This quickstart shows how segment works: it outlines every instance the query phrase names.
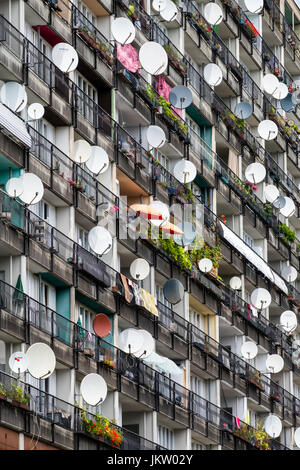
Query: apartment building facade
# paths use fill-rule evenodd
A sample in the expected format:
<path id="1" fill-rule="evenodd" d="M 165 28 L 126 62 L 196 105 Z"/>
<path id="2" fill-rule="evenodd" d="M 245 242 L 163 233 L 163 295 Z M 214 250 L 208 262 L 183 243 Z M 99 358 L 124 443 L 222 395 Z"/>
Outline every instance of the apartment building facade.
<path id="1" fill-rule="evenodd" d="M 0 0 L 0 85 L 11 80 L 25 85 L 29 104 L 39 102 L 46 108 L 42 120 L 30 121 L 25 111 L 1 121 L 0 138 L 0 309 L 0 449 L 41 449 L 98 450 L 113 448 L 136 450 L 204 450 L 295 449 L 294 432 L 300 425 L 300 364 L 298 354 L 299 327 L 290 335 L 280 327 L 280 313 L 291 309 L 297 316 L 300 308 L 300 281 L 284 282 L 280 273 L 286 264 L 299 270 L 300 236 L 300 162 L 299 158 L 300 112 L 296 104 L 288 113 L 279 109 L 278 102 L 263 92 L 262 81 L 267 72 L 275 75 L 293 91 L 294 82 L 300 79 L 300 10 L 292 0 L 265 0 L 261 15 L 247 12 L 242 1 L 217 0 L 223 12 L 223 21 L 212 29 L 202 14 L 207 1 L 177 1 L 178 15 L 172 22 L 164 21 L 149 0 Z M 127 206 L 149 203 L 158 200 L 170 206 L 200 205 L 202 212 L 203 257 L 212 257 L 215 270 L 207 274 L 200 272 L 194 258 L 173 241 L 158 243 L 150 239 L 134 238 L 126 222 Z M 119 349 L 118 336 L 126 328 L 146 329 L 155 339 L 155 352 L 174 361 L 181 370 L 181 376 L 163 373 L 152 365 Z M 25 351 L 37 341 L 50 345 L 56 356 L 56 371 L 46 380 L 36 380 L 27 372 L 17 379 L 8 366 L 9 358 L 14 351 Z M 28 207 L 6 195 L 5 186 L 9 178 L 20 176 L 25 170 L 40 176 L 45 189 L 42 201 Z M 110 160 L 109 169 L 98 177 L 72 159 L 75 142 L 81 139 L 106 150 Z M 153 77 L 138 67 L 138 49 L 148 40 L 162 44 L 169 58 L 165 74 Z M 80 381 L 89 373 L 99 373 L 107 382 L 108 394 L 104 404 L 81 411 Z M 150 275 L 139 284 L 156 302 L 155 310 L 139 305 L 130 291 L 130 264 L 140 256 L 150 263 Z M 80 56 L 76 71 L 64 75 L 52 61 L 52 48 L 61 41 L 71 44 Z M 113 239 L 112 250 L 100 258 L 90 250 L 87 233 L 96 225 L 106 222 Z M 292 198 L 297 209 L 293 216 L 286 218 L 265 201 L 265 185 L 273 183 L 283 195 Z M 123 48 L 114 41 L 110 28 L 115 17 L 130 18 L 137 32 L 131 46 Z M 176 112 L 168 103 L 169 91 L 176 85 L 186 85 L 193 94 L 193 105 Z M 163 286 L 169 278 L 178 278 L 185 288 L 183 300 L 172 308 L 164 296 Z M 197 176 L 192 184 L 183 184 L 175 178 L 173 168 L 184 157 L 197 167 Z M 150 152 L 145 134 L 150 124 L 160 126 L 168 137 L 165 146 Z M 258 437 L 265 419 L 271 412 L 282 420 L 282 432 L 278 438 Z M 259 286 L 268 290 L 273 298 L 270 307 L 258 313 L 251 305 L 251 292 Z M 266 180 L 255 186 L 246 181 L 245 168 L 256 161 L 266 167 Z M 256 128 L 263 119 L 275 120 L 280 131 L 272 142 L 260 139 Z M 223 83 L 213 88 L 204 80 L 203 68 L 213 61 L 223 72 Z M 109 336 L 102 339 L 95 334 L 92 321 L 99 312 L 108 315 L 112 326 Z M 275 375 L 265 371 L 265 361 L 269 354 L 279 354 L 284 360 L 284 369 Z M 246 122 L 233 113 L 240 100 L 250 102 L 254 112 Z M 248 361 L 242 357 L 241 347 L 247 340 L 258 344 L 258 356 Z M 115 437 L 93 433 L 91 425 L 103 426 L 103 419 Z M 232 276 L 241 278 L 241 288 L 235 292 L 230 286 Z M 271 279 L 266 274 L 267 268 L 277 275 Z"/>

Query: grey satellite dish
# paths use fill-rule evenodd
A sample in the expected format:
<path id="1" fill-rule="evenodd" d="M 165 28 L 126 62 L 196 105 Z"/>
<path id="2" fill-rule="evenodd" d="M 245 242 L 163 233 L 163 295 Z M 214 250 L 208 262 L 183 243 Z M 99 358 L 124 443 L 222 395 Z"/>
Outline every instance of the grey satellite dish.
<path id="1" fill-rule="evenodd" d="M 283 209 L 285 207 L 286 203 L 285 197 L 281 196 L 280 196 L 273 202 L 273 206 L 277 209 Z"/>
<path id="2" fill-rule="evenodd" d="M 247 102 L 241 102 L 236 105 L 234 113 L 237 117 L 243 120 L 248 119 L 253 113 L 253 108 L 251 104 Z"/>
<path id="3" fill-rule="evenodd" d="M 57 44 L 56 44 L 52 50 L 52 60 L 58 69 L 65 73 L 74 71 L 77 67 L 79 60 L 78 55 L 75 49 L 71 45 L 67 43 L 62 42 Z"/>
<path id="4" fill-rule="evenodd" d="M 193 100 L 192 92 L 186 86 L 182 85 L 178 85 L 173 88 L 170 92 L 169 96 L 169 100 L 170 102 L 175 108 L 184 109 L 188 107 L 192 104 L 192 98 Z"/>
<path id="5" fill-rule="evenodd" d="M 16 82 L 11 81 L 3 84 L 1 88 L 0 95 L 1 102 L 15 113 L 22 111 L 25 107 L 27 103 L 27 94 L 24 86 Z"/>
<path id="6" fill-rule="evenodd" d="M 192 223 L 188 222 L 182 222 L 177 225 L 179 229 L 180 229 L 185 233 L 182 235 L 174 235 L 173 238 L 174 240 L 178 245 L 185 246 L 189 245 L 195 240 L 196 236 L 196 229 L 194 225 Z"/>
<path id="7" fill-rule="evenodd" d="M 285 98 L 280 101 L 281 107 L 285 112 L 294 112 L 296 109 L 296 104 L 293 102 L 291 93 L 289 93 Z"/>
<path id="8" fill-rule="evenodd" d="M 175 278 L 171 278 L 164 284 L 163 288 L 163 292 L 165 297 L 168 302 L 174 305 L 179 304 L 177 303 L 181 302 L 184 296 L 184 288 L 181 282 Z"/>

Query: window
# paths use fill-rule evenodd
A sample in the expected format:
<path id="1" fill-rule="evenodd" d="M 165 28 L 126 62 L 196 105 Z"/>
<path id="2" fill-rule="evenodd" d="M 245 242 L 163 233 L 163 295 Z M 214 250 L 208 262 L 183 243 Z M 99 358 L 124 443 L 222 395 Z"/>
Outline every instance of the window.
<path id="1" fill-rule="evenodd" d="M 254 247 L 254 242 L 253 238 L 249 236 L 246 232 L 244 232 L 243 237 L 244 242 L 250 247 L 253 249 Z"/>
<path id="2" fill-rule="evenodd" d="M 190 383 L 190 388 L 192 392 L 204 398 L 208 397 L 207 396 L 207 385 L 205 381 L 204 380 L 192 375 L 191 374 Z"/>
<path id="3" fill-rule="evenodd" d="M 78 316 L 80 317 L 81 323 L 83 328 L 90 332 L 93 332 L 93 321 L 96 314 L 85 307 L 86 306 L 80 305 L 78 303 Z"/>
<path id="4" fill-rule="evenodd" d="M 80 246 L 89 251 L 90 251 L 90 247 L 88 241 L 88 232 L 82 228 L 77 225 L 76 224 L 77 238 L 77 242 Z"/>
<path id="5" fill-rule="evenodd" d="M 191 449 L 197 451 L 201 450 L 205 450 L 207 448 L 204 445 L 199 443 L 195 441 L 192 441 Z"/>
<path id="6" fill-rule="evenodd" d="M 255 427 L 256 427 L 257 423 L 256 417 L 256 413 L 254 411 L 250 410 L 249 411 L 249 422 L 250 426 Z"/>
<path id="7" fill-rule="evenodd" d="M 189 314 L 189 319 L 190 323 L 191 323 L 202 331 L 204 331 L 205 328 L 204 323 L 204 316 L 201 314 L 192 309 L 190 309 Z"/>
<path id="8" fill-rule="evenodd" d="M 160 22 L 159 28 L 154 28 L 154 36 L 153 41 L 155 41 L 162 45 L 168 44 L 168 31 L 166 27 L 162 24 Z"/>
<path id="9" fill-rule="evenodd" d="M 174 450 L 174 432 L 171 430 L 163 426 L 159 425 L 158 427 L 158 431 L 159 445 L 160 445 L 170 450 Z"/>
<path id="10" fill-rule="evenodd" d="M 80 91 L 78 91 L 78 110 L 80 114 L 81 114 L 88 120 L 92 123 L 94 122 L 94 105 L 93 101 L 97 103 L 98 99 L 97 91 L 95 87 L 89 82 L 78 72 L 76 72 L 76 77 L 77 85 Z"/>
<path id="11" fill-rule="evenodd" d="M 171 305 L 166 299 L 163 292 L 163 288 L 159 285 L 156 285 L 156 293 L 157 301 L 169 308 L 171 309 Z"/>
<path id="12" fill-rule="evenodd" d="M 93 24 L 95 26 L 97 26 L 97 19 L 96 17 L 90 9 L 80 0 L 74 0 L 74 2 L 73 2 L 83 16 L 80 17 L 80 23 L 83 24 L 89 25 L 89 22 Z M 88 21 L 84 20 L 87 19 Z"/>
<path id="13" fill-rule="evenodd" d="M 152 150 L 154 158 L 156 158 L 159 162 L 162 167 L 168 171 L 169 171 L 169 158 L 164 155 L 157 149 L 154 149 Z M 166 174 L 162 171 L 161 170 L 160 177 L 160 181 L 163 182 L 167 182 L 168 180 Z"/>

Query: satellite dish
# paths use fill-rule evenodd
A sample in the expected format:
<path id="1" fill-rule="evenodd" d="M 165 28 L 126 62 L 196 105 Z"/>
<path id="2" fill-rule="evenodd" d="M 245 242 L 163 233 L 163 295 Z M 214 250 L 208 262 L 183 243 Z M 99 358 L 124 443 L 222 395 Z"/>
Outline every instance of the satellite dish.
<path id="1" fill-rule="evenodd" d="M 252 292 L 251 297 L 251 303 L 256 309 L 261 310 L 268 308 L 271 303 L 272 299 L 270 294 L 269 291 L 263 288 L 257 288 Z"/>
<path id="2" fill-rule="evenodd" d="M 119 346 L 124 352 L 129 353 L 134 353 L 140 350 L 142 347 L 144 339 L 142 335 L 140 333 L 141 330 L 131 328 L 127 328 L 129 329 L 124 330 L 119 334 L 118 341 Z"/>
<path id="3" fill-rule="evenodd" d="M 65 73 L 74 71 L 77 68 L 79 59 L 78 60 L 78 55 L 76 51 L 70 44 L 61 42 L 61 43 L 56 44 L 52 50 L 52 60 L 56 67 Z"/>
<path id="4" fill-rule="evenodd" d="M 273 415 L 269 415 L 266 419 L 264 424 L 264 428 L 267 434 L 274 439 L 280 436 L 282 429 L 282 425 L 281 421 L 277 416 Z"/>
<path id="5" fill-rule="evenodd" d="M 28 348 L 26 355 L 28 362 L 28 370 L 31 376 L 37 379 L 45 379 L 51 376 L 55 369 L 56 364 L 56 360 L 55 355 L 52 349 L 47 344 L 43 343 L 34 343 Z"/>
<path id="6" fill-rule="evenodd" d="M 178 161 L 174 167 L 173 169 L 173 173 L 176 179 L 183 184 L 191 183 L 196 177 L 197 173 L 197 171 L 196 167 L 192 162 L 188 160 L 183 159 L 179 161 Z"/>
<path id="7" fill-rule="evenodd" d="M 218 4 L 211 2 L 206 4 L 204 8 L 203 15 L 205 19 L 210 25 L 215 26 L 221 23 L 223 19 L 223 13 L 221 8 Z"/>
<path id="8" fill-rule="evenodd" d="M 149 264 L 145 259 L 141 258 L 137 258 L 131 263 L 130 268 L 130 273 L 133 278 L 138 281 L 143 280 L 148 277 L 148 276 L 150 272 L 150 268 Z"/>
<path id="9" fill-rule="evenodd" d="M 221 70 L 219 66 L 213 63 L 209 63 L 211 64 L 207 64 L 204 68 L 204 78 L 207 83 L 211 86 L 216 86 L 220 85 L 223 79 L 222 71 Z"/>
<path id="10" fill-rule="evenodd" d="M 162 218 L 162 220 L 152 219 L 151 217 L 150 222 L 150 223 L 156 226 L 161 226 L 164 222 L 169 220 L 170 215 L 169 208 L 166 204 L 159 201 L 152 201 L 149 206 L 157 211 L 161 214 Z"/>
<path id="11" fill-rule="evenodd" d="M 11 81 L 3 84 L 1 88 L 0 95 L 1 102 L 15 113 L 22 111 L 25 107 L 27 103 L 27 94 L 24 86 L 16 82 Z"/>
<path id="12" fill-rule="evenodd" d="M 263 88 L 268 94 L 273 95 L 273 93 L 275 93 L 279 86 L 279 81 L 277 77 L 275 75 L 271 74 L 267 74 L 263 77 L 262 84 Z"/>
<path id="13" fill-rule="evenodd" d="M 287 97 L 288 95 L 288 88 L 286 84 L 280 82 L 278 85 L 277 89 L 274 91 L 272 95 L 274 99 L 281 100 Z"/>
<path id="14" fill-rule="evenodd" d="M 33 120 L 37 120 L 41 119 L 44 115 L 45 111 L 45 109 L 43 105 L 39 103 L 34 103 L 30 105 L 29 106 L 27 110 L 28 116 Z"/>
<path id="15" fill-rule="evenodd" d="M 176 19 L 178 12 L 177 6 L 175 4 L 172 0 L 167 0 L 166 5 L 164 9 L 160 11 L 160 14 L 163 19 L 168 22 L 170 22 Z"/>
<path id="16" fill-rule="evenodd" d="M 286 332 L 290 333 L 290 332 L 294 331 L 297 327 L 297 318 L 296 314 L 292 311 L 291 310 L 287 310 L 282 313 L 280 317 L 280 324 Z"/>
<path id="17" fill-rule="evenodd" d="M 269 355 L 266 361 L 266 365 L 267 371 L 276 374 L 274 373 L 278 373 L 283 369 L 284 365 L 284 361 L 282 357 L 280 355 L 276 354 L 271 354 L 273 355 Z"/>
<path id="18" fill-rule="evenodd" d="M 164 48 L 158 43 L 151 41 L 143 44 L 139 51 L 139 58 L 141 65 L 144 70 L 152 75 L 159 75 L 163 73 L 167 69 L 168 63 L 168 57 L 166 52 Z"/>
<path id="19" fill-rule="evenodd" d="M 299 427 L 295 430 L 294 435 L 294 440 L 297 447 L 300 448 L 300 427 Z"/>
<path id="20" fill-rule="evenodd" d="M 294 202 L 291 198 L 287 197 L 284 197 L 285 201 L 285 206 L 280 209 L 280 213 L 285 217 L 288 218 L 295 214 L 296 208 Z"/>
<path id="21" fill-rule="evenodd" d="M 277 209 L 283 209 L 285 207 L 286 203 L 286 198 L 282 196 L 280 196 L 273 202 L 273 206 Z"/>
<path id="22" fill-rule="evenodd" d="M 160 12 L 165 8 L 166 8 L 167 4 L 167 0 L 153 0 L 152 5 L 152 7 L 155 11 Z"/>
<path id="23" fill-rule="evenodd" d="M 258 163 L 253 163 L 249 165 L 248 166 L 245 171 L 245 176 L 247 180 L 251 183 L 257 184 L 263 181 L 266 175 L 266 169 L 262 164 Z"/>
<path id="24" fill-rule="evenodd" d="M 104 379 L 100 375 L 95 373 L 92 373 L 85 376 L 82 381 L 80 387 L 80 392 L 85 402 L 92 406 L 95 406 L 105 401 L 107 394 L 107 385 Z"/>
<path id="25" fill-rule="evenodd" d="M 88 242 L 90 247 L 93 251 L 94 252 L 99 255 L 102 256 L 110 251 L 112 247 L 112 239 L 111 235 L 108 230 L 101 226 L 96 226 L 91 229 L 88 234 Z"/>
<path id="26" fill-rule="evenodd" d="M 198 266 L 200 271 L 206 273 L 210 272 L 213 268 L 213 264 L 211 260 L 207 258 L 203 258 L 198 262 Z"/>
<path id="27" fill-rule="evenodd" d="M 24 187 L 22 178 L 12 178 L 8 180 L 6 184 L 6 191 L 8 195 L 12 198 L 16 198 L 20 196 L 23 192 L 24 191 Z"/>
<path id="28" fill-rule="evenodd" d="M 298 275 L 298 271 L 292 266 L 286 265 L 281 270 L 281 275 L 284 279 L 285 280 L 290 283 L 295 281 L 296 280 Z"/>
<path id="29" fill-rule="evenodd" d="M 276 123 L 270 120 L 264 120 L 259 124 L 258 129 L 259 136 L 265 140 L 269 141 L 273 140 L 277 137 L 278 133 L 278 127 Z"/>
<path id="30" fill-rule="evenodd" d="M 26 371 L 28 367 L 28 359 L 25 353 L 19 351 L 12 354 L 9 359 L 9 366 L 11 370 L 15 373 L 20 374 Z"/>
<path id="31" fill-rule="evenodd" d="M 177 85 L 170 91 L 169 96 L 169 100 L 172 106 L 179 109 L 184 109 L 190 106 L 192 103 L 193 98 L 192 93 L 189 88 L 183 85 Z"/>
<path id="32" fill-rule="evenodd" d="M 146 134 L 148 142 L 150 146 L 151 147 L 157 149 L 161 148 L 165 143 L 166 141 L 166 137 L 164 132 L 163 129 L 158 126 L 154 125 L 150 125 L 147 130 L 147 134 Z"/>
<path id="33" fill-rule="evenodd" d="M 266 200 L 272 204 L 273 203 L 278 199 L 280 194 L 278 189 L 276 186 L 272 185 L 267 185 L 265 188 L 265 196 Z"/>
<path id="34" fill-rule="evenodd" d="M 105 338 L 106 337 L 110 334 L 111 330 L 111 322 L 109 318 L 106 314 L 102 313 L 96 315 L 93 321 L 93 329 L 96 335 L 101 338 Z"/>
<path id="35" fill-rule="evenodd" d="M 132 43 L 135 38 L 135 32 L 136 34 L 135 28 L 133 24 L 130 19 L 122 17 L 118 18 L 117 18 L 112 22 L 111 31 L 113 36 L 115 40 L 123 46 L 126 44 L 128 44 Z"/>
<path id="36" fill-rule="evenodd" d="M 262 10 L 264 6 L 264 0 L 244 0 L 245 6 L 249 12 L 256 14 L 260 13 Z"/>
<path id="37" fill-rule="evenodd" d="M 74 142 L 73 155 L 73 159 L 76 163 L 80 163 L 80 164 L 84 163 L 88 161 L 90 157 L 92 152 L 92 148 L 88 142 L 84 140 L 78 140 Z"/>
<path id="38" fill-rule="evenodd" d="M 148 331 L 144 330 L 139 330 L 139 332 L 142 338 L 142 345 L 140 349 L 133 354 L 137 357 L 143 357 L 143 359 L 148 357 L 151 355 L 155 348 L 155 342 L 152 336 Z"/>
<path id="39" fill-rule="evenodd" d="M 20 177 L 21 181 L 21 185 L 23 185 L 23 192 L 19 196 L 22 201 L 27 205 L 35 204 L 39 202 L 42 198 L 44 194 L 44 187 L 42 182 L 38 176 L 32 173 L 25 173 Z"/>
<path id="40" fill-rule="evenodd" d="M 184 288 L 181 282 L 174 278 L 172 278 L 167 281 L 166 282 L 163 287 L 163 291 L 165 298 L 170 304 L 175 305 L 182 301 L 184 296 Z"/>
<path id="41" fill-rule="evenodd" d="M 253 359 L 257 356 L 258 350 L 258 348 L 256 344 L 252 342 L 248 341 L 248 342 L 243 343 L 241 347 L 241 353 L 244 358 L 249 359 L 247 360 Z"/>
<path id="42" fill-rule="evenodd" d="M 85 163 L 87 168 L 93 173 L 97 175 L 104 173 L 108 168 L 109 164 L 109 158 L 107 153 L 103 148 L 96 146 L 91 146 L 91 153 L 89 158 Z"/>
<path id="43" fill-rule="evenodd" d="M 296 109 L 296 104 L 294 104 L 293 100 L 293 96 L 290 92 L 284 99 L 282 99 L 280 104 L 282 109 L 286 112 L 294 112 Z"/>
<path id="44" fill-rule="evenodd" d="M 236 290 L 240 290 L 242 285 L 242 282 L 240 278 L 236 276 L 235 276 L 230 279 L 230 285 L 231 289 Z"/>
<path id="45" fill-rule="evenodd" d="M 192 223 L 188 222 L 183 222 L 178 224 L 178 228 L 180 229 L 184 232 L 183 235 L 175 235 L 174 234 L 173 239 L 178 245 L 185 246 L 190 245 L 195 239 L 197 234 L 195 226 Z"/>
<path id="46" fill-rule="evenodd" d="M 251 104 L 247 102 L 241 102 L 236 105 L 234 113 L 237 117 L 243 120 L 248 119 L 253 113 L 253 108 Z"/>

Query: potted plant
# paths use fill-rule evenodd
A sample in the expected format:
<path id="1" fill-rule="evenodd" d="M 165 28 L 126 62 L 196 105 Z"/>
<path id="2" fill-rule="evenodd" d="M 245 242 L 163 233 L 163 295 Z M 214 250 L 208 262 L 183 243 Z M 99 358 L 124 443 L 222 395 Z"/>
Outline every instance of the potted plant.
<path id="1" fill-rule="evenodd" d="M 123 441 L 123 436 L 120 430 L 113 421 L 109 421 L 106 417 L 96 414 L 90 419 L 87 417 L 86 412 L 82 407 L 80 412 L 81 416 L 81 419 L 84 426 L 84 430 L 88 433 L 93 435 L 103 442 L 108 442 L 114 447 L 120 448 Z"/>
<path id="2" fill-rule="evenodd" d="M 3 384 L 4 383 L 0 383 L 0 400 L 6 400 L 7 396 L 7 390 Z"/>
<path id="3" fill-rule="evenodd" d="M 13 385 L 11 389 L 8 393 L 9 398 L 12 400 L 12 405 L 17 406 L 27 410 L 29 410 L 30 396 L 28 393 L 24 392 L 24 390 L 18 385 Z"/>

